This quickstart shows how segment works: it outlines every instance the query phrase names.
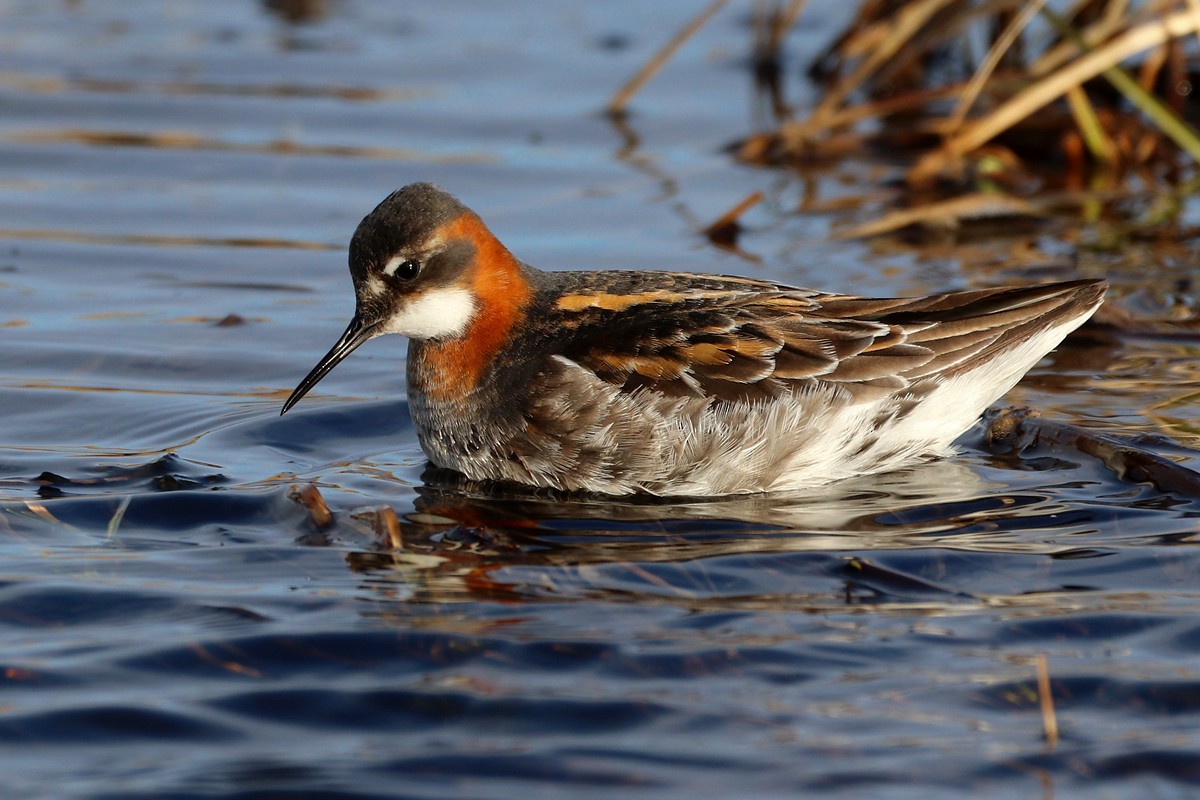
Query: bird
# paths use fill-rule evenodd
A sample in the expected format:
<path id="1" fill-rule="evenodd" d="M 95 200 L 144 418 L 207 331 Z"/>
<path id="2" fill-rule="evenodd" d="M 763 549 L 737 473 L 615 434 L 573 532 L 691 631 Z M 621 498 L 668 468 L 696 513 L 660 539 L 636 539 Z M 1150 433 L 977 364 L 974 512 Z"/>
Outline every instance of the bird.
<path id="1" fill-rule="evenodd" d="M 392 193 L 361 221 L 350 240 L 348 258 L 357 307 L 342 336 L 287 398 L 280 414 L 287 412 L 344 358 L 366 341 L 390 333 L 408 337 L 406 372 L 408 412 L 428 461 L 477 482 L 604 495 L 704 496 L 802 491 L 848 477 L 889 471 L 953 452 L 952 442 L 1101 305 L 1108 285 L 1096 279 L 961 291 L 909 298 L 874 298 L 817 291 L 751 277 L 647 270 L 542 271 L 518 260 L 467 205 L 433 183 L 412 183 Z"/>

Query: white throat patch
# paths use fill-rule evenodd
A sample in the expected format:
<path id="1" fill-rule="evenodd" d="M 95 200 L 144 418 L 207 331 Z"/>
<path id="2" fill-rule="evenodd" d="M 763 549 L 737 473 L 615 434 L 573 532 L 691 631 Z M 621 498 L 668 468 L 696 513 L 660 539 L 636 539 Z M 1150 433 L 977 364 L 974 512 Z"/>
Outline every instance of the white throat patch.
<path id="1" fill-rule="evenodd" d="M 426 339 L 458 336 L 464 332 L 476 312 L 475 302 L 471 292 L 462 288 L 436 288 L 412 298 L 406 305 L 386 321 L 378 330 L 379 334 L 397 333 L 413 339 Z"/>

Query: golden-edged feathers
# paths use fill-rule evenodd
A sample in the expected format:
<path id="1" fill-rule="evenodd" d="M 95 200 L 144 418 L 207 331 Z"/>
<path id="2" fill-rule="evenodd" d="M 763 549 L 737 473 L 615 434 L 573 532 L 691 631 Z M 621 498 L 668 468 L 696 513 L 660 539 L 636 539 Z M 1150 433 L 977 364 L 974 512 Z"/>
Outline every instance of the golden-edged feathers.
<path id="1" fill-rule="evenodd" d="M 1001 349 L 1097 304 L 1105 289 L 1101 281 L 1082 281 L 1044 286 L 989 289 L 916 298 L 882 299 L 828 294 L 747 279 L 667 273 L 635 273 L 637 286 L 631 287 L 624 272 L 563 273 L 593 288 L 586 294 L 571 290 L 559 296 L 551 322 L 573 332 L 562 353 L 606 381 L 632 391 L 642 387 L 670 395 L 736 400 L 776 397 L 786 388 L 817 382 L 864 399 L 899 390 L 926 379 L 940 379 L 977 368 Z"/>

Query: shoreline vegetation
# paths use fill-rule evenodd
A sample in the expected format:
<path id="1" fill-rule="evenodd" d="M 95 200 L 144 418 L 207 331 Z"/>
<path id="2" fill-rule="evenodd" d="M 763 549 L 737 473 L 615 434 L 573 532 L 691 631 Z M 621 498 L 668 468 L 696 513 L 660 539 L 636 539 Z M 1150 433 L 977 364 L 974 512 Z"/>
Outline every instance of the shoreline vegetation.
<path id="1" fill-rule="evenodd" d="M 745 164 L 793 170 L 865 154 L 897 167 L 896 201 L 882 216 L 840 229 L 839 236 L 853 238 L 922 230 L 938 232 L 984 220 L 1039 221 L 1055 217 L 1104 228 L 1085 245 L 1107 250 L 1138 239 L 1189 239 L 1200 235 L 1200 227 L 1187 219 L 1187 198 L 1200 190 L 1200 141 L 1191 94 L 1200 81 L 1194 58 L 1200 53 L 1200 0 L 1171 0 L 1134 4 L 1117 0 L 1084 0 L 1057 11 L 1044 2 L 929 0 L 863 0 L 851 24 L 805 64 L 785 49 L 788 32 L 805 24 L 805 0 L 755 4 L 752 25 L 752 66 L 757 85 L 768 98 L 773 124 L 731 145 L 734 155 Z M 715 0 L 679 30 L 612 98 L 606 110 L 616 118 L 625 118 L 637 93 L 687 40 L 728 3 Z M 821 89 L 813 107 L 794 107 L 787 98 L 786 82 L 800 72 Z M 734 207 L 739 213 L 755 203 L 748 200 Z"/>

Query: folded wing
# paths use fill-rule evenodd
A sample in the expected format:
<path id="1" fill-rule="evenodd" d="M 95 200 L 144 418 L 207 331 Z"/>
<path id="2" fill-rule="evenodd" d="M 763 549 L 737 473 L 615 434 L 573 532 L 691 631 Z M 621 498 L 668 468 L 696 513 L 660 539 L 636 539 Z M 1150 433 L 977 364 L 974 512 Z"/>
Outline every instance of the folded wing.
<path id="1" fill-rule="evenodd" d="M 1014 347 L 1039 332 L 1090 312 L 1099 303 L 1105 288 L 1101 281 L 1080 281 L 1029 287 L 987 289 L 917 298 L 879 299 L 825 294 L 747 281 L 694 292 L 646 292 L 645 302 L 623 302 L 619 312 L 596 306 L 574 310 L 568 324 L 581 333 L 563 354 L 608 382 L 632 392 L 644 387 L 671 396 L 711 396 L 721 401 L 767 399 L 791 388 L 820 388 L 845 392 L 850 398 L 865 399 L 902 390 L 918 381 L 944 378 L 982 366 L 999 348 Z"/>

